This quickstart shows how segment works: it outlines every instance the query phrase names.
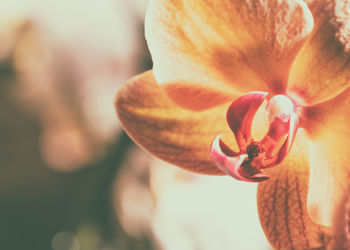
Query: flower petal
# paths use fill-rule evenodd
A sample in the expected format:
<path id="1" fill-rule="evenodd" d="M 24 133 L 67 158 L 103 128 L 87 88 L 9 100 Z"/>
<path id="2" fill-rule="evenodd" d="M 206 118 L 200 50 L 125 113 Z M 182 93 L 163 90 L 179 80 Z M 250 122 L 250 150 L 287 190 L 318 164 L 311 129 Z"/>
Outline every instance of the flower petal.
<path id="1" fill-rule="evenodd" d="M 233 100 L 235 96 L 231 93 L 227 92 L 223 92 L 219 90 L 217 90 L 210 86 L 205 86 L 193 83 L 185 82 L 178 82 L 174 83 L 170 83 L 166 84 L 164 89 L 170 98 L 174 101 L 180 106 L 187 109 L 194 110 L 198 111 L 208 109 Z"/>
<path id="2" fill-rule="evenodd" d="M 258 184 L 258 210 L 261 224 L 267 238 L 274 248 L 279 249 L 308 249 L 325 246 L 326 235 L 324 233 L 325 228 L 323 228 L 312 221 L 307 214 L 306 201 L 307 194 L 308 176 L 307 142 L 303 131 L 299 130 L 290 153 L 284 161 L 277 167 L 265 170 L 270 180 Z"/>
<path id="3" fill-rule="evenodd" d="M 349 229 L 350 223 L 350 192 L 349 186 L 348 186 L 344 193 L 344 194 L 335 213 L 335 215 L 332 222 L 332 231 L 333 233 L 336 237 L 335 247 L 331 248 L 334 249 L 349 249 L 350 245 L 350 233 Z"/>
<path id="4" fill-rule="evenodd" d="M 311 32 L 313 25 L 313 18 L 306 4 L 301 0 L 265 0 L 259 1 L 237 0 L 214 0 L 210 1 L 188 0 L 151 0 L 146 17 L 146 36 L 154 64 L 154 71 L 155 77 L 159 83 L 172 88 L 176 85 L 185 92 L 192 89 L 184 87 L 189 83 L 204 85 L 223 94 L 230 93 L 236 95 L 246 92 L 257 90 L 266 90 L 271 93 L 283 92 L 286 84 L 291 63 L 307 35 Z M 183 98 L 177 94 L 173 100 L 182 104 Z"/>
<path id="5" fill-rule="evenodd" d="M 225 114 L 230 103 L 208 110 L 199 112 L 186 110 L 179 107 L 171 101 L 162 88 L 156 83 L 152 71 L 148 71 L 128 81 L 118 94 L 115 101 L 116 111 L 123 126 L 127 132 L 139 145 L 152 154 L 165 161 L 196 172 L 211 174 L 223 174 L 223 172 L 216 167 L 209 155 L 210 146 L 213 139 L 219 134 L 223 134 L 223 137 L 233 138 L 234 136 L 226 123 Z"/>
<path id="6" fill-rule="evenodd" d="M 260 169 L 244 167 L 242 167 L 243 162 L 248 159 L 248 154 L 239 154 L 235 153 L 231 150 L 229 151 L 230 155 L 228 155 L 224 152 L 229 148 L 221 141 L 219 134 L 213 141 L 210 150 L 210 155 L 218 167 L 224 172 L 228 175 L 236 179 L 237 180 L 249 182 L 261 182 L 269 178 L 261 172 Z"/>
<path id="7" fill-rule="evenodd" d="M 298 54 L 293 64 L 289 80 L 288 91 L 289 95 L 301 103 L 309 105 L 318 103 L 330 99 L 340 93 L 350 85 L 350 67 L 348 67 L 350 60 L 350 37 L 349 39 L 350 17 L 349 12 L 350 6 L 350 2 L 342 0 L 316 0 L 310 1 L 309 5 L 315 20 L 315 27 L 312 33 Z"/>
<path id="8" fill-rule="evenodd" d="M 311 217 L 318 223 L 326 225 L 330 225 L 338 205 L 348 187 L 350 172 L 350 112 L 350 87 L 336 98 L 324 103 L 307 108 L 305 112 L 305 117 L 304 126 L 308 133 L 310 140 L 310 184 L 308 198 L 308 207 Z"/>
<path id="9" fill-rule="evenodd" d="M 268 94 L 267 92 L 249 92 L 235 100 L 229 107 L 226 114 L 226 118 L 229 125 L 235 136 L 240 149 L 240 151 L 244 151 L 248 145 L 252 142 L 251 129 L 254 117 L 260 107 Z"/>

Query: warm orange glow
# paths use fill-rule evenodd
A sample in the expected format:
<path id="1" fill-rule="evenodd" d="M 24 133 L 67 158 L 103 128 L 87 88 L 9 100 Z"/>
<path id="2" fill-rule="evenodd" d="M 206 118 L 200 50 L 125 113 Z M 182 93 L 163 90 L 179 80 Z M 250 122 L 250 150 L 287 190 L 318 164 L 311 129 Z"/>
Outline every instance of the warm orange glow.
<path id="1" fill-rule="evenodd" d="M 184 168 L 197 172 L 211 174 L 219 173 L 207 158 L 208 140 L 214 131 L 229 136 L 223 123 L 223 110 L 250 91 L 267 91 L 270 98 L 274 96 L 285 97 L 288 102 L 280 102 L 270 109 L 270 122 L 275 117 L 288 121 L 293 117 L 288 136 L 297 131 L 302 145 L 292 146 L 292 156 L 287 157 L 276 169 L 271 169 L 272 180 L 259 185 L 258 200 L 260 219 L 266 235 L 273 246 L 279 249 L 288 247 L 300 249 L 324 246 L 330 244 L 324 240 L 330 237 L 324 226 L 330 226 L 335 212 L 347 188 L 349 148 L 349 68 L 347 64 L 350 59 L 348 31 L 350 20 L 348 12 L 350 5 L 341 1 L 294 1 L 290 0 L 274 1 L 218 1 L 172 0 L 165 1 L 155 0 L 150 3 L 146 17 L 146 37 L 154 64 L 153 71 L 142 74 L 128 81 L 115 100 L 118 115 L 124 128 L 137 143 L 155 156 Z M 224 149 L 213 151 L 226 154 L 227 158 L 213 157 L 221 169 L 235 177 L 239 176 L 238 163 L 244 166 L 253 162 L 256 152 L 265 152 L 261 146 L 243 161 L 234 161 L 236 156 L 246 154 L 244 142 L 250 145 L 250 123 L 244 127 L 240 121 L 245 114 L 237 105 L 232 108 L 231 128 L 235 133 L 240 150 L 234 152 Z M 286 138 L 285 152 L 289 151 L 295 137 Z M 280 123 L 272 129 L 283 132 L 284 124 Z M 281 138 L 271 136 L 270 144 L 279 144 L 276 140 Z M 260 127 L 256 119 L 253 127 Z M 259 136 L 257 129 L 253 132 L 255 137 Z M 232 101 L 227 100 L 232 95 Z M 298 220 L 303 223 L 293 223 Z"/>

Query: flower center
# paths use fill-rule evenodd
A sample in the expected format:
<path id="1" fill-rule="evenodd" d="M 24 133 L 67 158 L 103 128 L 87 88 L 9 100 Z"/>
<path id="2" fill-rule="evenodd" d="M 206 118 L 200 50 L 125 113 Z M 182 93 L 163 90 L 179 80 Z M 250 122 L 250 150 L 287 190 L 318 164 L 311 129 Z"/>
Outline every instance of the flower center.
<path id="1" fill-rule="evenodd" d="M 252 161 L 255 157 L 259 156 L 259 154 L 261 150 L 257 142 L 252 142 L 251 145 L 250 143 L 246 149 L 246 151 L 248 155 L 248 160 Z"/>
<path id="2" fill-rule="evenodd" d="M 239 153 L 233 151 L 221 141 L 220 136 L 216 137 L 211 145 L 210 154 L 217 166 L 227 174 L 239 180 L 254 182 L 262 181 L 269 178 L 262 172 L 263 169 L 277 165 L 282 162 L 290 150 L 292 145 L 298 128 L 299 122 L 298 116 L 295 112 L 295 104 L 290 98 L 284 95 L 275 95 L 269 99 L 266 109 L 268 111 L 269 129 L 263 139 L 258 142 L 254 141 L 251 134 L 251 128 L 254 117 L 257 111 L 267 97 L 267 92 L 251 92 L 240 97 L 231 104 L 227 111 L 227 121 L 229 126 L 233 132 L 240 150 Z"/>

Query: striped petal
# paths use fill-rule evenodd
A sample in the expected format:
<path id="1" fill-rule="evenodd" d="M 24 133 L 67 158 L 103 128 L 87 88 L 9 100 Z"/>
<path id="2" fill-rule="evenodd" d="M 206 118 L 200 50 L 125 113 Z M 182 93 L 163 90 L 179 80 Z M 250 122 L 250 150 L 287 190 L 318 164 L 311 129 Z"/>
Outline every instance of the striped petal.
<path id="1" fill-rule="evenodd" d="M 308 170 L 307 141 L 305 135 L 302 130 L 299 130 L 293 147 L 290 153 L 280 166 L 275 167 L 265 171 L 271 178 L 267 181 L 258 184 L 258 210 L 261 224 L 267 238 L 273 247 L 277 249 L 310 249 L 327 246 L 328 237 L 325 232 L 327 230 L 313 222 L 308 215 L 306 203 L 308 183 Z"/>
<path id="2" fill-rule="evenodd" d="M 210 1 L 198 0 L 151 0 L 146 17 L 146 37 L 153 60 L 155 77 L 159 83 L 164 85 L 172 99 L 184 107 L 193 109 L 192 105 L 188 106 L 183 96 L 190 96 L 196 88 L 194 85 L 199 85 L 202 92 L 196 92 L 196 97 L 203 96 L 208 98 L 201 98 L 202 104 L 214 106 L 227 101 L 226 94 L 240 95 L 244 92 L 260 90 L 267 91 L 272 94 L 283 92 L 287 83 L 290 66 L 298 50 L 313 27 L 313 18 L 306 4 L 301 0 L 265 0 L 259 1 L 237 0 L 214 0 Z M 193 87 L 187 88 L 188 83 Z M 174 94 L 176 91 L 182 94 Z"/>
<path id="3" fill-rule="evenodd" d="M 309 0 L 309 5 L 314 17 L 315 25 L 313 32 L 299 52 L 293 64 L 289 80 L 288 93 L 301 103 L 309 105 L 319 103 L 332 98 L 346 89 L 350 84 L 350 69 L 349 65 L 350 59 L 350 38 L 349 34 L 350 22 L 350 2 L 342 0 Z"/>
<path id="4" fill-rule="evenodd" d="M 209 155 L 210 146 L 212 141 L 218 134 L 222 134 L 224 138 L 228 138 L 227 142 L 234 141 L 234 136 L 228 126 L 225 119 L 226 111 L 230 103 L 225 104 L 205 111 L 191 111 L 180 108 L 170 100 L 163 88 L 159 87 L 154 78 L 152 71 L 148 71 L 128 81 L 119 92 L 116 98 L 115 103 L 118 116 L 124 128 L 131 137 L 142 147 L 147 151 L 159 158 L 168 162 L 196 172 L 208 174 L 223 174 L 223 172 L 216 167 Z M 237 147 L 237 145 L 228 145 L 232 148 Z"/>

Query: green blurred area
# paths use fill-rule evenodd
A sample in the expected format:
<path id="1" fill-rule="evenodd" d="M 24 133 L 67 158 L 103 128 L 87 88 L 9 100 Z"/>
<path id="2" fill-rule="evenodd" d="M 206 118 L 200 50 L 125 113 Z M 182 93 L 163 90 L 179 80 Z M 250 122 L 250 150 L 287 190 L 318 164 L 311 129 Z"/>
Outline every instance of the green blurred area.
<path id="1" fill-rule="evenodd" d="M 118 134 L 106 145 L 102 155 L 95 158 L 86 165 L 75 171 L 63 172 L 55 171 L 43 161 L 40 149 L 40 135 L 43 130 L 38 113 L 28 111 L 16 94 L 19 83 L 18 74 L 14 66 L 12 53 L 0 61 L 0 249 L 13 250 L 59 250 L 136 249 L 145 250 L 155 248 L 147 233 L 136 238 L 129 235 L 123 230 L 118 220 L 112 200 L 114 194 L 113 188 L 121 166 L 129 149 L 135 146 L 126 134 L 122 132 Z M 139 62 L 140 71 L 150 67 L 150 60 L 148 56 L 141 54 Z M 140 37 L 142 37 L 142 29 L 140 29 Z"/>

